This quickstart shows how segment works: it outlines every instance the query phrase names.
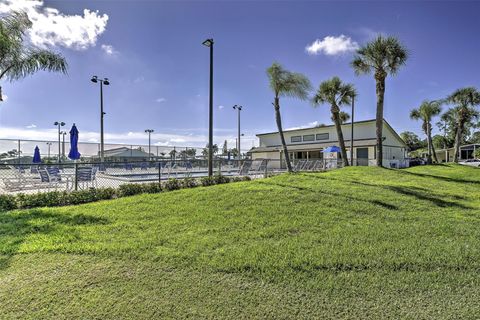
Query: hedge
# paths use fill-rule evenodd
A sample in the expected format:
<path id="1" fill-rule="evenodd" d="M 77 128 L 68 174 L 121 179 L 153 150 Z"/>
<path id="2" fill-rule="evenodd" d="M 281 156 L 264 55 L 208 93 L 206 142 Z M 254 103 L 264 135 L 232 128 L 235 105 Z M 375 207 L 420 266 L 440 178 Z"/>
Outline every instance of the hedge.
<path id="1" fill-rule="evenodd" d="M 216 175 L 211 177 L 203 177 L 198 181 L 190 177 L 181 180 L 173 179 L 169 179 L 161 185 L 158 183 L 134 184 L 126 184 L 120 185 L 118 189 L 110 188 L 102 188 L 73 191 L 69 192 L 65 191 L 54 191 L 30 194 L 22 194 L 12 195 L 0 194 L 0 212 L 18 209 L 24 209 L 38 207 L 49 207 L 70 205 L 74 205 L 129 196 L 145 193 L 158 193 L 164 191 L 171 191 L 186 188 L 192 188 L 200 185 L 207 186 L 232 182 L 247 181 L 251 180 L 249 176 L 243 177 L 234 177 L 230 178 L 222 175 Z"/>

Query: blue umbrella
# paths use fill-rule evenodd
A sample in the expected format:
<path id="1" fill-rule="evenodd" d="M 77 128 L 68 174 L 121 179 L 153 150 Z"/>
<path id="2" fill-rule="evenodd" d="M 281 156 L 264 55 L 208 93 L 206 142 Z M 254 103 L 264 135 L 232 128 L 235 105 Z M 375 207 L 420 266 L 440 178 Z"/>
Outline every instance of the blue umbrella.
<path id="1" fill-rule="evenodd" d="M 70 150 L 68 156 L 71 160 L 77 160 L 79 159 L 81 155 L 78 150 L 78 138 L 79 132 L 74 123 L 73 125 L 69 133 L 70 133 Z"/>
<path id="2" fill-rule="evenodd" d="M 323 150 L 323 153 L 334 152 L 339 152 L 342 150 L 339 147 L 335 146 L 330 146 Z"/>
<path id="3" fill-rule="evenodd" d="M 41 163 L 41 159 L 39 147 L 37 145 L 34 150 L 34 152 L 33 161 L 32 161 L 34 164 Z"/>

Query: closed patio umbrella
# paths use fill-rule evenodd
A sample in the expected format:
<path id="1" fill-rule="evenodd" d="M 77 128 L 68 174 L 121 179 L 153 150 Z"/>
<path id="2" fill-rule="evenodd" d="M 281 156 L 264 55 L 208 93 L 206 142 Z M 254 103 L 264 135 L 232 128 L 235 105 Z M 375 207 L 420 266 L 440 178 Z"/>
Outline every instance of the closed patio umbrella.
<path id="1" fill-rule="evenodd" d="M 37 164 L 41 163 L 41 159 L 39 147 L 37 145 L 34 150 L 34 154 L 32 163 Z"/>
<path id="2" fill-rule="evenodd" d="M 81 155 L 78 150 L 78 140 L 79 132 L 75 124 L 73 124 L 73 125 L 69 133 L 70 133 L 70 150 L 68 156 L 71 160 L 77 160 L 79 159 Z"/>

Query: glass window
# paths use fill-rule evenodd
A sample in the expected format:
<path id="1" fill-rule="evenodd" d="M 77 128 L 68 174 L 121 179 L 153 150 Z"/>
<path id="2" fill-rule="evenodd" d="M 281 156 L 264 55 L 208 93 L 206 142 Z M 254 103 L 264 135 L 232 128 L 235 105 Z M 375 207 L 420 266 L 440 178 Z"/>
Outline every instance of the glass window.
<path id="1" fill-rule="evenodd" d="M 303 139 L 304 143 L 306 141 L 314 141 L 315 139 L 315 135 L 313 134 L 309 135 L 305 135 L 304 134 Z"/>
<path id="2" fill-rule="evenodd" d="M 302 140 L 302 136 L 292 136 L 291 139 L 292 144 L 294 142 L 301 142 Z"/>
<path id="3" fill-rule="evenodd" d="M 316 140 L 328 140 L 329 138 L 329 133 L 323 133 L 319 134 L 316 134 Z"/>

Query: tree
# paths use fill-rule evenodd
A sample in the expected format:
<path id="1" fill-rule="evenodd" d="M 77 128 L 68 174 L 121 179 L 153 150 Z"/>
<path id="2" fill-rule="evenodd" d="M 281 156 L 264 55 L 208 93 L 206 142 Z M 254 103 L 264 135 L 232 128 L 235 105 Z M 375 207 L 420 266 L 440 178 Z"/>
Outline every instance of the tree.
<path id="1" fill-rule="evenodd" d="M 383 125 L 384 97 L 385 91 L 385 80 L 388 74 L 395 75 L 402 66 L 405 65 L 408 55 L 407 49 L 401 44 L 397 38 L 393 37 L 388 37 L 378 36 L 377 38 L 357 50 L 357 54 L 354 58 L 351 64 L 354 70 L 357 75 L 364 74 L 369 74 L 373 72 L 376 83 L 376 94 L 377 98 L 376 115 L 376 166 L 382 166 L 383 152 L 382 143 L 383 145 L 383 135 L 382 137 Z"/>
<path id="2" fill-rule="evenodd" d="M 228 149 L 227 140 L 225 140 L 223 145 L 222 152 L 223 155 L 227 155 L 228 151 Z"/>
<path id="3" fill-rule="evenodd" d="M 349 119 L 350 121 L 350 114 L 346 112 L 342 111 L 340 111 L 339 114 L 339 119 L 341 124 L 343 124 L 347 122 Z M 333 117 L 332 120 L 333 121 L 334 121 Z"/>
<path id="4" fill-rule="evenodd" d="M 352 84 L 343 83 L 339 77 L 333 77 L 332 79 L 322 82 L 313 99 L 314 106 L 326 103 L 330 105 L 331 117 L 334 122 L 341 150 L 342 158 L 345 167 L 349 165 L 343 134 L 341 126 L 340 107 L 351 104 L 351 99 L 357 95 Z"/>
<path id="5" fill-rule="evenodd" d="M 269 80 L 270 87 L 274 94 L 274 102 L 272 103 L 274 107 L 276 122 L 282 145 L 288 172 L 292 172 L 292 168 L 283 132 L 280 110 L 280 97 L 294 97 L 305 101 L 308 97 L 308 94 L 311 89 L 310 81 L 303 75 L 299 73 L 294 73 L 286 70 L 279 64 L 275 62 L 267 69 L 267 73 Z"/>
<path id="6" fill-rule="evenodd" d="M 432 141 L 434 148 L 441 149 L 442 149 L 446 148 L 447 144 L 446 138 L 444 136 L 437 134 L 432 137 Z"/>
<path id="7" fill-rule="evenodd" d="M 476 106 L 480 104 L 480 93 L 475 87 L 469 87 L 463 88 L 457 90 L 445 100 L 456 107 L 452 108 L 451 120 L 454 119 L 455 124 L 455 128 L 454 161 L 458 163 L 460 151 L 460 146 L 465 136 L 465 132 L 468 127 L 469 126 L 475 125 L 471 123 L 476 119 L 478 119 L 479 114 L 475 109 Z"/>
<path id="8" fill-rule="evenodd" d="M 469 141 L 470 143 L 475 144 L 479 144 L 480 142 L 480 131 L 477 131 L 473 133 Z"/>
<path id="9" fill-rule="evenodd" d="M 62 56 L 49 50 L 37 48 L 31 45 L 24 39 L 27 32 L 32 26 L 32 23 L 25 12 L 12 12 L 0 18 L 0 80 L 4 79 L 11 82 L 24 78 L 41 70 L 66 73 L 67 69 L 67 62 Z M 3 101 L 1 85 L 0 87 L 0 101 Z"/>
<path id="10" fill-rule="evenodd" d="M 405 132 L 400 133 L 400 137 L 403 139 L 407 146 L 409 151 L 414 151 L 416 150 L 424 147 L 423 143 L 418 136 L 414 133 L 409 131 L 405 131 Z"/>
<path id="11" fill-rule="evenodd" d="M 480 159 L 480 149 L 476 149 L 474 154 L 474 158 L 476 159 Z"/>
<path id="12" fill-rule="evenodd" d="M 206 146 L 202 151 L 202 155 L 206 158 L 208 157 L 209 151 L 209 146 L 208 142 Z M 213 154 L 213 155 L 217 154 L 219 149 L 217 144 L 213 144 L 212 148 Z"/>
<path id="13" fill-rule="evenodd" d="M 436 163 L 438 163 L 438 161 L 435 150 L 432 140 L 432 124 L 431 122 L 433 117 L 438 116 L 441 112 L 441 101 L 432 101 L 424 100 L 418 109 L 413 109 L 410 114 L 410 118 L 416 120 L 422 120 L 422 128 L 427 138 L 427 164 L 432 164 L 432 153 Z"/>

